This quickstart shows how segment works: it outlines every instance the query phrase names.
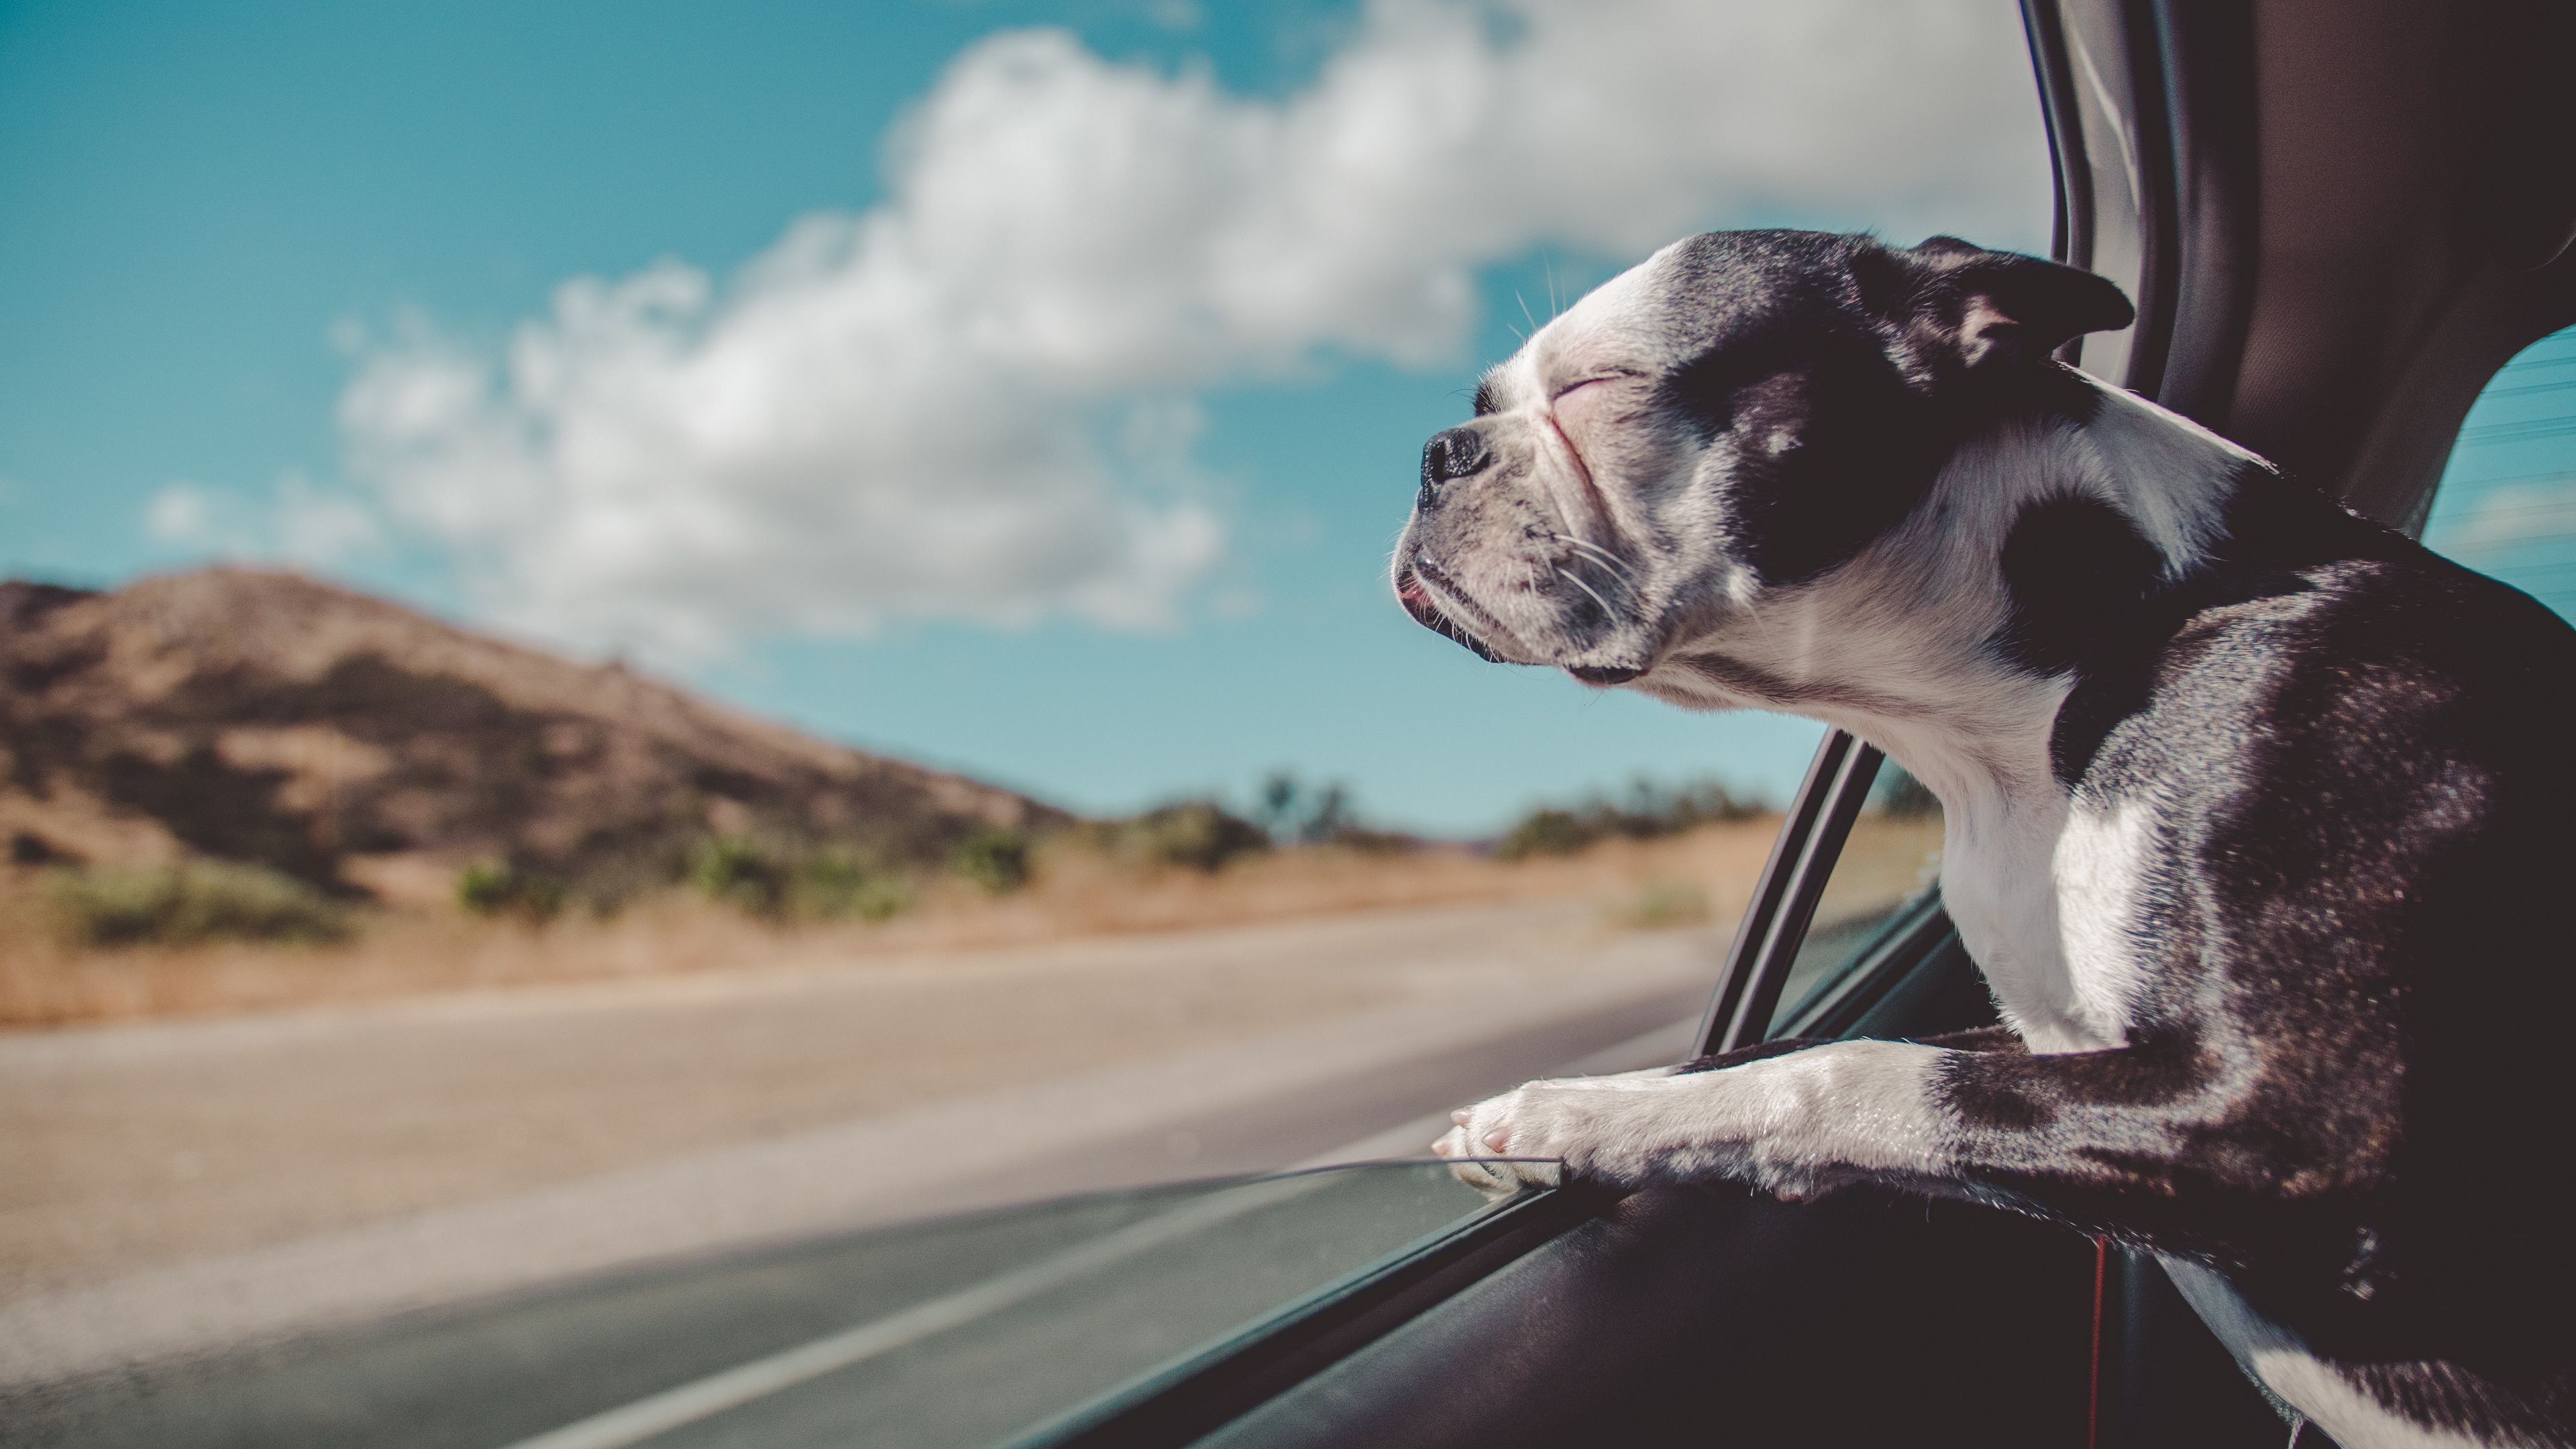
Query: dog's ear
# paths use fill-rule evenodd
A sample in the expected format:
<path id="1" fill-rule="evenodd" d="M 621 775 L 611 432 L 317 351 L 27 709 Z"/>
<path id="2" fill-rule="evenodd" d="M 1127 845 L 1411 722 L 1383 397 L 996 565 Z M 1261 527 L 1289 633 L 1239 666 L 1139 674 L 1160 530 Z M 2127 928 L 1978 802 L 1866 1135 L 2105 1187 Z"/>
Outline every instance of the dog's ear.
<path id="1" fill-rule="evenodd" d="M 2003 362 L 2044 360 L 2065 342 L 2087 333 L 2125 327 L 2134 320 L 2134 308 L 2117 285 L 2091 272 L 2018 254 L 1987 250 L 1953 237 L 1936 236 L 1911 249 L 1870 248 L 1854 256 L 1854 272 L 1864 304 L 1918 336 L 1942 344 L 1972 370 Z"/>

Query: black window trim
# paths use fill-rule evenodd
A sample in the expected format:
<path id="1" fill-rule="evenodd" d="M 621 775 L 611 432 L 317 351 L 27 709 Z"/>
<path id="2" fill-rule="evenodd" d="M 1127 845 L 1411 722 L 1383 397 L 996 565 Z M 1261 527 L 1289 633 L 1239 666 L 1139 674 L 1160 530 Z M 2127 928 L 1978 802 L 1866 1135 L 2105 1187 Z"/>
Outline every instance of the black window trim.
<path id="1" fill-rule="evenodd" d="M 1789 973 L 1813 919 L 1815 909 L 1883 762 L 1883 753 L 1844 730 L 1829 727 L 1819 746 L 1764 868 L 1726 958 L 1698 1033 L 1695 1055 L 1706 1057 L 1766 1040 Z"/>
<path id="2" fill-rule="evenodd" d="M 1147 1449 L 1188 1444 L 1369 1344 L 1469 1285 L 1597 1215 L 1617 1201 L 1619 1194 L 1577 1185 L 1522 1193 L 1499 1201 L 1432 1236 L 1394 1252 L 1008 1441 L 1002 1449 Z"/>

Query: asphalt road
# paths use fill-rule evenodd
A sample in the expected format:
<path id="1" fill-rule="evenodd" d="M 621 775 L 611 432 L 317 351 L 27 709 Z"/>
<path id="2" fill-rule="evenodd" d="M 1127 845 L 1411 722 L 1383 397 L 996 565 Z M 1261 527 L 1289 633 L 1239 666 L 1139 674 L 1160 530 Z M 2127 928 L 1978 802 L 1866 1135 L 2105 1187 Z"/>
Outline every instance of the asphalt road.
<path id="1" fill-rule="evenodd" d="M 1013 1185 L 1045 1184 L 1053 1200 L 652 1266 L 144 1368 L 93 1374 L 0 1396 L 0 1444 L 199 1448 L 278 1445 L 570 1449 L 622 1446 L 977 1445 L 1002 1439 L 1475 1209 L 1480 1200 L 1432 1168 L 1374 1169 L 1225 1189 L 1135 1185 L 1270 1169 L 1355 1145 L 1368 1155 L 1426 1147 L 1425 1105 L 1460 1102 L 1551 1071 L 1609 1071 L 1675 1057 L 1700 1004 L 1697 989 L 1660 993 L 1417 1058 L 1322 1090 L 1167 1121 L 1154 1131 L 1078 1144 L 1017 1164 L 997 1183 L 960 1182 L 956 1202 L 990 1201 Z"/>

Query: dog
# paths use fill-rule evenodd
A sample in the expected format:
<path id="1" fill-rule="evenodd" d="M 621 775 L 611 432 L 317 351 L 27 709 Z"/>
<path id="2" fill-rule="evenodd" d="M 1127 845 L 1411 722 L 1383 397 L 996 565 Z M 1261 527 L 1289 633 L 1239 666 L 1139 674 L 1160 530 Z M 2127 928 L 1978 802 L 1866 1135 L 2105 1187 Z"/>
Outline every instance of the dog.
<path id="1" fill-rule="evenodd" d="M 2576 1251 L 2558 1158 L 2568 1147 L 2575 956 L 2549 920 L 2576 867 L 2576 633 L 2537 603 L 2350 512 L 2213 432 L 2058 362 L 2064 343 L 2133 320 L 2121 290 L 2091 273 L 1942 236 L 1903 249 L 1863 236 L 1753 230 L 1682 240 L 1581 298 L 1481 380 L 1472 420 L 1431 437 L 1391 580 L 1412 618 L 1492 661 L 1543 666 L 1694 709 L 1777 709 L 1839 725 L 1886 751 L 1943 803 L 1942 897 L 2003 1025 L 1926 1041 L 1785 1041 L 1645 1074 L 1534 1083 L 1460 1111 L 1436 1148 L 1462 1177 L 1498 1192 L 1557 1172 L 1625 1188 L 1734 1178 L 1793 1198 L 1861 1182 L 2030 1211 L 2151 1250 L 2256 1381 L 2345 1446 L 2576 1443 Z"/>

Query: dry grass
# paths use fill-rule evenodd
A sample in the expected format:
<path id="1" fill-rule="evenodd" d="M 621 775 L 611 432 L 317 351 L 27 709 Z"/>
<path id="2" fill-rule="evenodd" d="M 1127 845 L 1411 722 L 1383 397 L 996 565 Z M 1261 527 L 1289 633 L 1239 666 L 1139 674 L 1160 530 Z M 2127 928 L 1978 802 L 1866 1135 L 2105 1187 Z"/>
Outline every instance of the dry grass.
<path id="1" fill-rule="evenodd" d="M 885 924 L 764 925 L 726 908 L 675 892 L 604 921 L 569 915 L 543 927 L 430 910 L 375 913 L 347 943 L 293 946 L 240 943 L 95 949 L 67 944 L 47 920 L 31 879 L 0 884 L 0 1025 L 21 1027 L 158 1016 L 218 1014 L 494 987 L 847 963 L 851 960 L 1102 935 L 1238 925 L 1384 908 L 1575 897 L 1595 901 L 1606 924 L 1651 927 L 1731 919 L 1742 911 L 1778 825 L 1770 816 L 1651 842 L 1608 841 L 1577 855 L 1505 863 L 1459 848 L 1389 854 L 1309 847 L 1240 860 L 1211 875 L 1181 869 L 1144 874 L 1079 851 L 1045 857 L 1030 888 L 1000 899 L 954 880 L 930 888 L 918 908 Z"/>

